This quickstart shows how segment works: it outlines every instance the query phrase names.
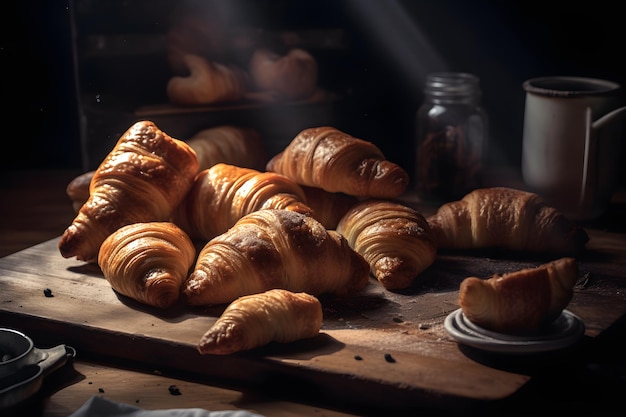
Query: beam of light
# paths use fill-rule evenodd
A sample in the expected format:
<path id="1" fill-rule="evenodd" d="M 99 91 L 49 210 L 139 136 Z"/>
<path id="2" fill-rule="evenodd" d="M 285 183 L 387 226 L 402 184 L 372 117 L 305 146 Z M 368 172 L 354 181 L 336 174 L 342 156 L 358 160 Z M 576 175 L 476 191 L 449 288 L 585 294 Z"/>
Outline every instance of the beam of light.
<path id="1" fill-rule="evenodd" d="M 390 53 L 390 66 L 402 70 L 417 90 L 421 90 L 422 86 L 427 74 L 432 72 L 447 71 L 447 66 L 443 59 L 428 41 L 426 37 L 397 0 L 375 1 L 348 0 L 348 6 L 355 19 L 374 33 L 379 41 L 380 50 Z"/>

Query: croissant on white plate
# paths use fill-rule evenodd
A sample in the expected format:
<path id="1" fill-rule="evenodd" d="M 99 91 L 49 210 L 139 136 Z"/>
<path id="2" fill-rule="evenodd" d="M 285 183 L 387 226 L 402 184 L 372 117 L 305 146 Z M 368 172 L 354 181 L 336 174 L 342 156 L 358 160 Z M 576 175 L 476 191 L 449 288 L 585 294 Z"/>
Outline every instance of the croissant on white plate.
<path id="1" fill-rule="evenodd" d="M 202 337 L 198 345 L 198 351 L 203 354 L 213 354 L 224 355 L 249 350 L 266 345 L 272 342 L 287 343 L 314 337 L 318 334 L 321 328 L 323 316 L 321 303 L 316 297 L 304 292 L 295 293 L 284 289 L 272 289 L 261 293 L 240 297 L 229 304 L 219 318 Z"/>
<path id="2" fill-rule="evenodd" d="M 472 322 L 484 328 L 501 333 L 531 333 L 554 321 L 568 305 L 573 297 L 573 290 L 578 278 L 579 270 L 574 258 L 562 258 L 533 268 L 527 268 L 501 275 L 497 274 L 487 279 L 469 277 L 463 280 L 460 286 L 459 303 L 464 315 Z"/>
<path id="3" fill-rule="evenodd" d="M 329 192 L 339 192 L 358 197 L 384 198 L 389 199 L 399 197 L 406 189 L 409 182 L 408 173 L 400 166 L 386 159 L 381 150 L 371 142 L 357 138 L 330 126 L 323 126 L 303 130 L 289 143 L 285 149 L 271 158 L 266 165 L 266 169 L 287 176 L 301 185 L 321 188 Z"/>
<path id="4" fill-rule="evenodd" d="M 291 210 L 308 215 L 312 215 L 312 209 L 305 203 L 306 198 L 300 186 L 288 178 L 279 174 L 271 172 L 260 172 L 255 170 L 222 163 L 218 163 L 210 168 L 198 173 L 190 190 L 172 215 L 173 222 L 177 224 L 193 238 L 209 240 L 226 231 L 245 215 L 261 209 L 280 209 Z"/>
<path id="5" fill-rule="evenodd" d="M 66 258 L 75 257 L 79 260 L 93 262 L 97 261 L 97 255 L 101 244 L 110 234 L 121 227 L 132 223 L 169 220 L 173 210 L 178 205 L 192 185 L 198 166 L 196 154 L 185 142 L 171 137 L 161 130 L 152 121 L 141 121 L 132 125 L 120 138 L 114 147 L 95 171 L 90 183 L 89 198 L 82 206 L 71 224 L 65 230 L 58 244 L 61 255 Z"/>
<path id="6" fill-rule="evenodd" d="M 369 262 L 372 273 L 386 289 L 394 290 L 407 288 L 417 277 L 433 263 L 436 257 L 437 248 L 429 227 L 423 215 L 415 210 L 400 203 L 387 200 L 374 200 L 361 201 L 355 205 L 342 217 L 337 226 L 336 230 L 346 237 L 351 247 L 361 254 Z"/>
<path id="7" fill-rule="evenodd" d="M 325 293 L 344 295 L 354 293 L 364 288 L 369 280 L 369 265 L 365 259 L 351 248 L 344 237 L 337 232 L 328 230 L 312 217 L 291 210 L 263 209 L 244 216 L 226 232 L 209 241 L 201 250 L 193 270 L 183 287 L 183 294 L 189 305 L 213 305 L 229 303 L 241 296 L 263 292 L 277 287 L 295 292 L 306 292 L 315 296 Z"/>
<path id="8" fill-rule="evenodd" d="M 195 259 L 196 250 L 189 237 L 177 226 L 169 222 L 132 223 L 115 231 L 102 243 L 98 258 L 98 263 L 105 277 L 115 291 L 142 303 L 160 308 L 171 307 L 180 297 L 181 286 L 187 278 Z"/>
<path id="9" fill-rule="evenodd" d="M 439 248 L 451 249 L 496 248 L 518 251 L 572 254 L 582 252 L 589 238 L 583 228 L 567 218 L 556 209 L 547 205 L 539 195 L 525 191 L 504 187 L 475 189 L 460 200 L 446 203 L 439 208 L 437 213 L 427 218 Z"/>

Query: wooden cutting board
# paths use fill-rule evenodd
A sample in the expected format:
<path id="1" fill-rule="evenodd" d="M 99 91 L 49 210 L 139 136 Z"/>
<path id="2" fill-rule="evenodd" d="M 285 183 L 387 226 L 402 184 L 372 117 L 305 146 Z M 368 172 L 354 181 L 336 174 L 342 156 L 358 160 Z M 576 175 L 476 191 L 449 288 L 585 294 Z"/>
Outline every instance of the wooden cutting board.
<path id="1" fill-rule="evenodd" d="M 53 343 L 64 343 L 75 347 L 79 355 L 90 353 L 149 364 L 159 371 L 175 370 L 202 377 L 210 382 L 255 387 L 268 387 L 277 394 L 299 390 L 322 396 L 339 403 L 403 410 L 428 406 L 451 409 L 509 398 L 528 382 L 537 368 L 568 357 L 563 352 L 538 354 L 523 357 L 482 352 L 457 344 L 442 327 L 445 317 L 457 308 L 458 287 L 462 279 L 470 275 L 484 277 L 542 263 L 536 259 L 514 260 L 495 257 L 451 253 L 440 254 L 434 265 L 421 275 L 412 287 L 402 292 L 385 291 L 373 278 L 363 293 L 346 298 L 322 297 L 324 321 L 321 333 L 316 338 L 283 345 L 272 345 L 249 352 L 226 356 L 201 355 L 194 349 L 201 336 L 217 318 L 223 308 L 193 309 L 181 305 L 166 311 L 145 306 L 116 294 L 96 266 L 61 257 L 57 248 L 57 238 L 0 259 L 0 324 L 40 335 Z M 626 313 L 626 254 L 624 235 L 588 229 L 591 238 L 587 251 L 578 261 L 585 283 L 577 287 L 568 309 L 584 320 L 586 328 L 584 341 L 564 351 L 569 351 L 599 335 Z M 52 297 L 44 295 L 48 288 Z"/>

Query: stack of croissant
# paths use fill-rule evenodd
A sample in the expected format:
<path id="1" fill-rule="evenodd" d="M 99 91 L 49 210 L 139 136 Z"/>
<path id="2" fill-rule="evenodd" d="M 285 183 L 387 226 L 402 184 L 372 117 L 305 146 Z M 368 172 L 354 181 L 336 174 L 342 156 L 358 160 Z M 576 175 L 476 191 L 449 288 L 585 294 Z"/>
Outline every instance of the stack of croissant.
<path id="1" fill-rule="evenodd" d="M 374 144 L 328 126 L 304 129 L 279 153 L 268 160 L 264 171 L 215 158 L 201 166 L 196 148 L 161 131 L 152 121 L 140 121 L 131 126 L 96 170 L 67 189 L 83 199 L 74 201 L 79 213 L 58 242 L 62 256 L 98 264 L 113 290 L 147 305 L 165 309 L 182 300 L 190 306 L 223 305 L 230 306 L 199 343 L 199 352 L 220 354 L 253 348 L 274 341 L 285 342 L 316 335 L 321 326 L 321 308 L 317 296 L 322 294 L 349 295 L 365 289 L 371 276 L 387 290 L 406 289 L 435 262 L 438 250 L 495 247 L 524 251 L 570 253 L 582 250 L 587 240 L 585 232 L 543 203 L 536 195 L 512 189 L 478 189 L 459 202 L 444 204 L 436 214 L 427 218 L 399 200 L 409 184 L 408 174 L 402 167 L 388 160 Z M 251 148 L 244 144 L 237 150 L 247 156 Z M 268 329 L 268 319 L 280 328 Z M 258 332 L 248 337 L 241 332 Z"/>
<path id="2" fill-rule="evenodd" d="M 232 30 L 224 13 L 228 8 L 216 7 L 209 2 L 199 2 L 192 6 L 185 4 L 172 15 L 170 26 L 166 33 L 165 42 L 167 58 L 172 75 L 164 89 L 171 103 L 183 106 L 211 105 L 236 102 L 245 99 L 268 102 L 309 99 L 318 92 L 318 62 L 312 53 L 285 40 L 261 41 L 254 35 L 264 31 L 256 28 L 245 30 Z"/>
<path id="3" fill-rule="evenodd" d="M 246 99 L 270 102 L 285 100 L 307 99 L 313 96 L 317 89 L 318 65 L 316 60 L 308 51 L 298 48 L 293 48 L 283 55 L 266 48 L 259 48 L 252 54 L 248 70 L 236 65 L 229 65 L 192 53 L 183 54 L 181 60 L 187 71 L 185 75 L 174 75 L 166 84 L 166 94 L 171 102 L 178 105 L 191 106 L 235 102 Z"/>

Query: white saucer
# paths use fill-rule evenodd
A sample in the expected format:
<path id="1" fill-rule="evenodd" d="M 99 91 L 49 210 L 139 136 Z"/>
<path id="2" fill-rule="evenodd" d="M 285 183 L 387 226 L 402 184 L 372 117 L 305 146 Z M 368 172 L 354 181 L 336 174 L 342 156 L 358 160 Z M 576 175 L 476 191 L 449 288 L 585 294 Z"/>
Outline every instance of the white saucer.
<path id="1" fill-rule="evenodd" d="M 543 332 L 535 335 L 521 336 L 499 333 L 487 330 L 473 323 L 465 317 L 461 309 L 458 309 L 448 315 L 443 324 L 447 332 L 458 342 L 483 350 L 501 353 L 534 353 L 555 350 L 567 347 L 575 343 L 584 335 L 585 327 L 583 321 L 568 310 L 563 310 L 562 314 Z"/>

